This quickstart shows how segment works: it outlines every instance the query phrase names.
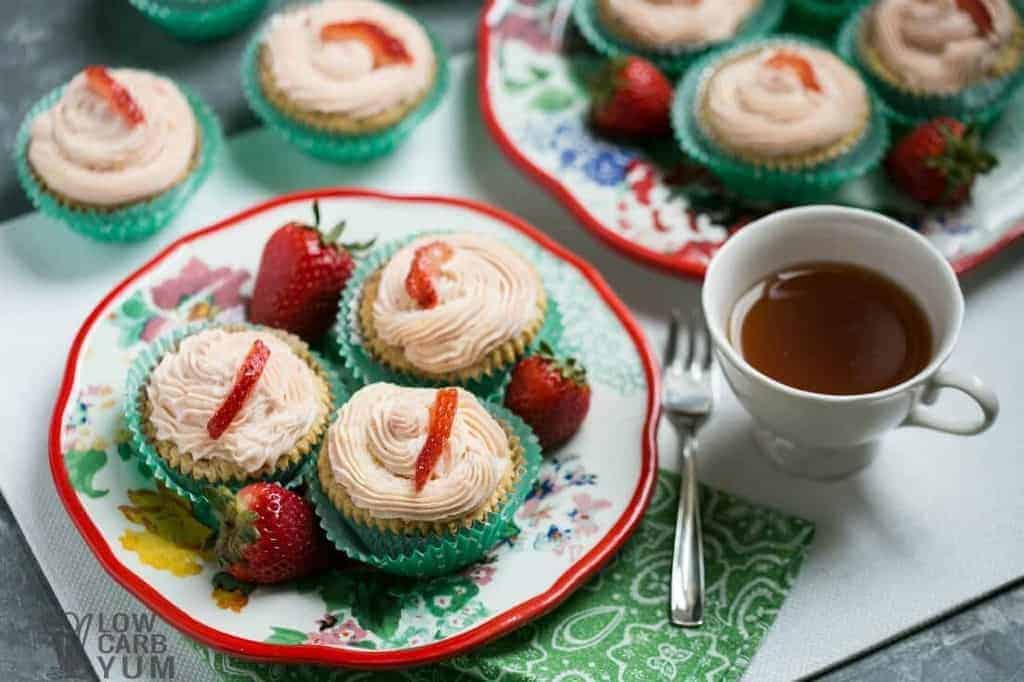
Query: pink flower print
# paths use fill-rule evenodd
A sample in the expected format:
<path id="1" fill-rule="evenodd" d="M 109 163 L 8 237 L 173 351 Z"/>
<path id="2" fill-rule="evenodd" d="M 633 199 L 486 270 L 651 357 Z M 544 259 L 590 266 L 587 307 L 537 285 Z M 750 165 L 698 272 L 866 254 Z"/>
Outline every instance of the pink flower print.
<path id="1" fill-rule="evenodd" d="M 185 265 L 178 276 L 168 279 L 153 287 L 151 294 L 154 305 L 165 310 L 174 310 L 186 299 L 215 284 L 221 283 L 214 293 L 214 303 L 219 307 L 232 307 L 240 302 L 239 288 L 249 275 L 244 271 L 236 271 L 226 266 L 212 269 L 197 258 L 193 257 Z"/>
<path id="2" fill-rule="evenodd" d="M 334 628 L 320 632 L 309 633 L 307 643 L 312 644 L 335 646 L 342 646 L 355 643 L 366 639 L 368 632 L 359 627 L 354 620 L 350 618 Z"/>
<path id="3" fill-rule="evenodd" d="M 472 582 L 479 586 L 485 585 L 491 583 L 496 571 L 495 565 L 487 564 L 479 564 L 472 567 L 468 572 L 468 576 Z"/>
<path id="4" fill-rule="evenodd" d="M 147 320 L 140 335 L 140 340 L 147 343 L 159 337 L 169 321 L 165 318 L 158 315 Z"/>
<path id="5" fill-rule="evenodd" d="M 517 513 L 518 518 L 530 527 L 535 527 L 550 518 L 552 509 L 550 505 L 544 504 L 542 498 L 534 497 L 526 501 Z"/>
<path id="6" fill-rule="evenodd" d="M 506 39 L 512 38 L 520 40 L 541 52 L 551 52 L 554 45 L 554 37 L 550 26 L 542 25 L 542 21 L 537 17 L 529 17 L 510 12 L 509 11 L 495 28 L 496 33 Z"/>
<path id="7" fill-rule="evenodd" d="M 602 499 L 595 500 L 587 493 L 578 493 L 572 497 L 575 507 L 568 515 L 573 523 L 575 532 L 581 535 L 591 535 L 599 532 L 599 527 L 593 517 L 596 512 L 610 507 L 612 502 Z"/>

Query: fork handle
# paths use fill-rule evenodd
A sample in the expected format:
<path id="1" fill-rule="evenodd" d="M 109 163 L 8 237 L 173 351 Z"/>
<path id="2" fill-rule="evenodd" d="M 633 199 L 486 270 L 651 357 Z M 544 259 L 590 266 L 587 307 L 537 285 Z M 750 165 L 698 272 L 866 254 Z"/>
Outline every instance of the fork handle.
<path id="1" fill-rule="evenodd" d="M 686 627 L 700 626 L 703 621 L 704 593 L 704 578 L 703 545 L 699 507 L 699 493 L 696 472 L 696 457 L 697 439 L 693 430 L 686 432 L 682 449 L 680 496 L 677 515 L 671 579 L 671 619 L 674 624 Z"/>

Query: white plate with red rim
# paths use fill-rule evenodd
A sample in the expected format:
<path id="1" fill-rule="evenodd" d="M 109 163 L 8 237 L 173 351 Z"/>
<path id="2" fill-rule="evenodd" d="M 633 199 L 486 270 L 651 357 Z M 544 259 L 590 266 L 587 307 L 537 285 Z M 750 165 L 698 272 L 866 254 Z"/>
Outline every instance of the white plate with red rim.
<path id="1" fill-rule="evenodd" d="M 478 38 L 478 93 L 484 120 L 500 148 L 514 163 L 566 206 L 587 229 L 623 254 L 674 275 L 701 279 L 711 257 L 728 235 L 769 208 L 741 205 L 727 197 L 704 170 L 687 162 L 669 137 L 644 150 L 607 140 L 591 132 L 586 122 L 590 101 L 584 80 L 601 61 L 576 34 L 571 17 L 572 0 L 488 0 L 482 12 Z M 1024 235 L 1024 195 L 1019 192 L 1024 164 L 1024 90 L 986 136 L 986 146 L 1001 158 L 997 169 L 977 182 L 971 203 L 957 209 L 926 211 L 900 197 L 879 172 L 847 186 L 817 203 L 840 203 L 883 212 L 921 231 L 946 256 L 960 275 L 979 265 Z"/>
<path id="2" fill-rule="evenodd" d="M 324 189 L 282 196 L 175 241 L 111 291 L 89 315 L 73 342 L 50 428 L 49 456 L 54 482 L 66 509 L 100 563 L 118 582 L 175 627 L 201 643 L 238 656 L 277 662 L 330 664 L 371 668 L 419 664 L 450 657 L 497 637 L 554 608 L 606 562 L 636 528 L 648 504 L 656 474 L 657 374 L 643 335 L 625 307 L 593 268 L 518 218 L 488 206 L 464 200 L 432 196 L 400 196 L 353 189 Z M 534 497 L 517 515 L 520 536 L 495 548 L 484 563 L 446 578 L 393 584 L 381 579 L 398 611 L 387 618 L 367 617 L 366 608 L 375 601 L 373 575 L 359 574 L 370 590 L 354 602 L 295 584 L 257 590 L 247 597 L 213 588 L 214 562 L 200 550 L 203 530 L 190 523 L 172 497 L 158 494 L 125 446 L 120 417 L 126 371 L 133 357 L 147 341 L 193 319 L 241 320 L 264 242 L 275 229 L 291 220 L 309 221 L 313 199 L 319 200 L 325 225 L 346 218 L 349 238 L 360 240 L 377 235 L 382 241 L 427 229 L 468 230 L 494 234 L 524 253 L 540 270 L 549 291 L 559 303 L 565 324 L 564 347 L 587 364 L 594 395 L 590 414 L 576 438 L 544 463 Z M 326 635 L 320 630 L 328 614 L 337 620 Z M 341 565 L 339 574 L 357 568 Z"/>

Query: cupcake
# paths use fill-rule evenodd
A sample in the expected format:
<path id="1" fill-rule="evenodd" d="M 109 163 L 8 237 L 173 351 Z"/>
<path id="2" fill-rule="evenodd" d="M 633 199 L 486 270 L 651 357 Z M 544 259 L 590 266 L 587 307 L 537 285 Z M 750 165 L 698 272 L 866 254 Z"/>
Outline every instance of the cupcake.
<path id="1" fill-rule="evenodd" d="M 363 387 L 338 411 L 336 419 L 329 429 L 317 459 L 316 486 L 324 498 L 316 505 L 330 536 L 340 550 L 380 567 L 406 573 L 446 573 L 482 557 L 499 539 L 535 479 L 540 460 L 539 448 L 529 428 L 502 407 L 482 402 L 462 388 L 417 388 L 378 383 Z M 358 540 L 330 531 L 338 516 Z"/>
<path id="2" fill-rule="evenodd" d="M 575 21 L 585 39 L 597 50 L 609 58 L 638 53 L 669 73 L 681 73 L 694 58 L 714 47 L 721 46 L 740 38 L 749 38 L 767 35 L 779 24 L 785 7 L 784 0 L 576 0 L 573 10 Z"/>
<path id="3" fill-rule="evenodd" d="M 540 335 L 556 344 L 561 324 L 536 269 L 516 251 L 492 237 L 474 233 L 451 233 L 422 236 L 383 247 L 362 263 L 343 293 L 336 333 L 341 354 L 353 376 L 363 383 L 388 380 L 398 383 L 432 386 L 447 384 L 462 384 L 485 396 Z"/>
<path id="4" fill-rule="evenodd" d="M 673 126 L 683 150 L 713 170 L 725 183 L 742 194 L 756 199 L 793 200 L 812 198 L 870 170 L 881 158 L 888 138 L 885 123 L 859 75 L 828 50 L 804 39 L 782 37 L 750 43 L 709 57 L 694 67 L 677 90 L 673 107 Z"/>
<path id="5" fill-rule="evenodd" d="M 258 16 L 267 4 L 267 0 L 130 0 L 131 4 L 149 19 L 174 36 L 187 40 L 208 40 L 226 36 L 238 31 Z"/>
<path id="6" fill-rule="evenodd" d="M 961 3 L 954 0 L 877 0 L 850 19 L 839 37 L 840 52 L 849 60 L 856 63 L 879 94 L 893 119 L 907 125 L 938 116 L 950 116 L 967 121 L 987 122 L 998 116 L 1024 78 L 1024 30 L 1019 7 L 1006 0 L 977 0 L 973 3 Z"/>
<path id="7" fill-rule="evenodd" d="M 186 329 L 158 340 L 137 358 L 129 374 L 126 407 L 126 420 L 135 450 L 157 478 L 194 502 L 201 501 L 209 485 L 223 485 L 236 489 L 258 480 L 290 483 L 298 474 L 307 456 L 318 446 L 329 421 L 337 380 L 299 338 L 271 328 L 242 325 L 227 326 Z"/>
<path id="8" fill-rule="evenodd" d="M 249 102 L 258 116 L 306 153 L 333 160 L 356 161 L 378 156 L 392 150 L 438 103 L 447 81 L 446 63 L 440 47 L 422 25 L 401 9 L 373 0 L 328 0 L 287 9 L 272 17 L 263 31 L 250 44 L 243 67 L 243 78 Z"/>
<path id="9" fill-rule="evenodd" d="M 15 145 L 15 161 L 20 181 L 36 208 L 88 236 L 107 241 L 130 241 L 150 236 L 171 220 L 206 177 L 221 139 L 215 116 L 198 99 L 165 78 L 147 71 L 90 66 L 35 105 L 20 128 Z"/>

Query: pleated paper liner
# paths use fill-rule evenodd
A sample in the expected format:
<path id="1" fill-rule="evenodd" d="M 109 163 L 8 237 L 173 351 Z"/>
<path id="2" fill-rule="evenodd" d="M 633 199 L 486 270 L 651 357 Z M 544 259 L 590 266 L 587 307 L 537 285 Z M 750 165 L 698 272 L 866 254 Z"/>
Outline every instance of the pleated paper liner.
<path id="1" fill-rule="evenodd" d="M 430 234 L 444 235 L 443 231 L 411 235 L 377 247 L 360 260 L 341 297 L 338 316 L 332 334 L 339 358 L 355 385 L 360 386 L 377 382 L 387 382 L 406 386 L 433 387 L 460 385 L 484 400 L 499 401 L 508 383 L 514 362 L 482 373 L 476 378 L 454 383 L 437 381 L 393 369 L 378 361 L 363 339 L 359 321 L 360 305 L 364 283 L 400 249 L 415 240 Z M 543 323 L 527 347 L 524 355 L 528 355 L 543 341 L 557 351 L 563 332 L 561 313 L 554 299 L 548 293 L 546 311 Z"/>
<path id="2" fill-rule="evenodd" d="M 867 174 L 879 164 L 888 145 L 889 137 L 887 121 L 875 97 L 871 97 L 870 117 L 862 134 L 843 153 L 832 159 L 804 167 L 775 167 L 768 162 L 760 163 L 739 158 L 721 147 L 705 134 L 700 122 L 699 98 L 702 87 L 716 65 L 738 54 L 763 46 L 797 43 L 822 47 L 814 41 L 799 37 L 779 36 L 770 38 L 748 41 L 706 56 L 693 65 L 676 89 L 671 111 L 674 134 L 683 151 L 696 162 L 707 167 L 732 190 L 750 199 L 789 203 L 818 200 L 844 183 Z"/>
<path id="3" fill-rule="evenodd" d="M 323 489 L 313 461 L 307 467 L 307 490 L 327 537 L 337 549 L 353 559 L 398 575 L 418 577 L 436 576 L 450 573 L 479 560 L 501 540 L 509 535 L 515 514 L 532 488 L 538 473 L 542 457 L 539 443 L 530 428 L 516 416 L 498 404 L 482 402 L 485 408 L 519 440 L 522 452 L 522 470 L 501 506 L 482 520 L 454 532 L 416 538 L 403 538 L 369 526 L 360 526 L 348 520 L 332 503 Z M 405 546 L 407 551 L 387 550 Z"/>
<path id="4" fill-rule="evenodd" d="M 728 45 L 736 41 L 764 36 L 773 32 L 779 24 L 786 7 L 785 0 L 763 0 L 739 27 L 735 36 L 727 41 L 690 46 L 682 46 L 660 49 L 634 44 L 613 34 L 603 23 L 599 15 L 597 0 L 575 0 L 573 7 L 573 18 L 578 29 L 586 41 L 599 53 L 610 58 L 628 55 L 635 55 L 645 58 L 670 75 L 681 75 L 693 61 L 712 50 Z"/>
<path id="5" fill-rule="evenodd" d="M 223 143 L 219 121 L 211 109 L 186 87 L 179 86 L 188 101 L 196 119 L 199 133 L 197 151 L 187 175 L 176 184 L 156 196 L 111 209 L 81 205 L 67 200 L 50 191 L 31 168 L 27 156 L 32 124 L 36 116 L 54 106 L 60 98 L 66 86 L 62 85 L 53 90 L 34 105 L 19 128 L 14 145 L 14 162 L 18 178 L 31 203 L 44 214 L 62 222 L 75 231 L 99 241 L 118 242 L 132 242 L 150 237 L 170 222 L 205 180 Z"/>
<path id="6" fill-rule="evenodd" d="M 348 400 L 349 393 L 337 372 L 323 357 L 312 351 L 308 351 L 309 355 L 318 366 L 319 372 L 327 381 L 330 392 L 329 409 L 323 428 L 306 452 L 300 454 L 289 465 L 264 476 L 214 482 L 195 478 L 176 469 L 160 455 L 156 446 L 146 433 L 145 417 L 140 410 L 140 397 L 152 371 L 166 353 L 175 350 L 183 339 L 203 330 L 220 326 L 206 322 L 191 324 L 177 329 L 155 340 L 139 351 L 128 370 L 124 402 L 124 419 L 133 452 L 158 482 L 191 504 L 195 517 L 208 526 L 216 528 L 218 524 L 208 501 L 207 492 L 211 486 L 224 485 L 235 491 L 256 480 L 275 481 L 287 487 L 293 487 L 301 483 L 306 462 L 312 459 L 337 408 Z M 230 327 L 242 326 L 248 328 L 273 330 L 253 325 L 226 325 Z"/>
<path id="7" fill-rule="evenodd" d="M 267 99 L 260 81 L 259 53 L 264 31 L 257 32 L 245 50 L 242 66 L 242 82 L 245 95 L 252 110 L 263 122 L 290 143 L 305 153 L 325 160 L 344 163 L 363 162 L 389 153 L 406 139 L 410 134 L 439 104 L 448 88 L 449 76 L 447 52 L 435 35 L 424 27 L 431 41 L 436 61 L 435 78 L 430 90 L 420 103 L 395 124 L 372 133 L 358 134 L 345 134 L 319 129 L 290 117 Z"/>
<path id="8" fill-rule="evenodd" d="M 257 18 L 267 4 L 268 0 L 130 0 L 131 4 L 150 20 L 175 37 L 185 40 L 198 41 L 211 40 L 227 36 L 237 32 Z"/>
<path id="9" fill-rule="evenodd" d="M 906 128 L 939 116 L 949 116 L 965 122 L 987 125 L 999 117 L 1024 81 L 1024 26 L 1018 26 L 1016 41 L 1016 65 L 1005 72 L 951 94 L 936 94 L 917 91 L 899 83 L 895 76 L 889 73 L 873 50 L 866 48 L 863 39 L 863 31 L 869 7 L 864 7 L 844 22 L 837 39 L 837 50 L 846 61 L 856 66 L 870 86 L 879 97 L 887 117 L 894 123 Z M 1019 18 L 1024 17 L 1024 0 L 1013 2 Z"/>

